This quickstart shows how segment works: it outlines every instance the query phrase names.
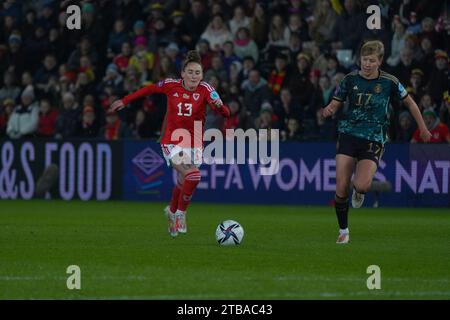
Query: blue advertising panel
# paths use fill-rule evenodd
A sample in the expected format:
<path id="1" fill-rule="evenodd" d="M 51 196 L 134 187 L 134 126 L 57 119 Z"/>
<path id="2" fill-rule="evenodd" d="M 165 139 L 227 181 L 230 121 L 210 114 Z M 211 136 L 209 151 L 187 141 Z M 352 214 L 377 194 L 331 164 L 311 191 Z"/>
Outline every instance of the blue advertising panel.
<path id="1" fill-rule="evenodd" d="M 53 140 L 11 140 L 1 139 L 0 144 L 0 199 L 27 199 L 37 198 L 70 200 L 79 199 L 84 201 L 93 200 L 104 200 L 117 199 L 121 197 L 122 176 L 116 174 L 122 167 L 122 144 L 118 142 L 73 140 L 69 141 Z"/>
<path id="2" fill-rule="evenodd" d="M 160 145 L 151 141 L 125 141 L 123 148 L 124 152 L 123 171 L 116 174 L 122 174 L 123 178 L 123 198 L 127 200 L 165 200 L 170 199 L 171 192 L 174 185 L 171 178 L 172 169 L 167 166 L 160 149 Z"/>
<path id="3" fill-rule="evenodd" d="M 335 143 L 280 143 L 279 152 L 279 171 L 273 175 L 262 175 L 260 171 L 261 164 L 205 164 L 200 167 L 202 177 L 194 196 L 195 201 L 242 203 L 328 205 L 334 200 L 336 167 L 335 162 Z M 450 207 L 449 184 L 450 158 L 450 147 L 446 145 L 422 145 L 388 144 L 375 177 L 374 181 L 387 181 L 390 186 L 390 192 L 381 193 L 377 196 L 372 192 L 367 195 L 365 206 L 372 206 L 377 199 L 380 206 L 417 206 Z M 123 198 L 129 200 L 169 200 L 175 179 L 174 171 L 167 167 L 158 143 L 130 141 L 124 144 Z"/>

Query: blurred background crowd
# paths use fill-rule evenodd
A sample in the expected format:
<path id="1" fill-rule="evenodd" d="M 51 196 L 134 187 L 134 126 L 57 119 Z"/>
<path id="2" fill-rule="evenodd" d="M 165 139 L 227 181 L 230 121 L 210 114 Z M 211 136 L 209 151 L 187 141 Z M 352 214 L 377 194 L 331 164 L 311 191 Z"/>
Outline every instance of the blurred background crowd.
<path id="1" fill-rule="evenodd" d="M 356 57 L 363 40 L 380 39 L 386 48 L 382 69 L 396 76 L 419 105 L 429 128 L 438 132 L 433 142 L 447 141 L 450 122 L 450 98 L 448 94 L 448 55 L 449 23 L 447 1 L 413 0 L 282 0 L 268 1 L 246 0 L 170 0 L 166 1 L 128 0 L 65 1 L 42 0 L 32 1 L 4 0 L 0 11 L 0 136 L 13 139 L 34 137 L 98 139 L 157 139 L 166 109 L 166 96 L 156 95 L 134 102 L 130 107 L 118 113 L 107 111 L 111 102 L 146 85 L 168 77 L 179 78 L 182 59 L 188 50 L 197 49 L 201 54 L 205 80 L 215 87 L 233 114 L 227 120 L 209 110 L 204 128 L 233 129 L 280 129 L 282 141 L 333 141 L 336 137 L 337 122 L 344 109 L 333 118 L 324 120 L 319 111 L 331 100 L 334 90 L 346 73 L 358 68 Z M 391 121 L 390 140 L 397 142 L 420 141 L 413 118 L 401 103 L 393 99 L 389 115 Z M 366 8 L 372 4 L 380 5 L 382 18 L 381 30 L 368 30 Z M 68 30 L 66 8 L 73 3 L 81 7 L 81 30 Z"/>

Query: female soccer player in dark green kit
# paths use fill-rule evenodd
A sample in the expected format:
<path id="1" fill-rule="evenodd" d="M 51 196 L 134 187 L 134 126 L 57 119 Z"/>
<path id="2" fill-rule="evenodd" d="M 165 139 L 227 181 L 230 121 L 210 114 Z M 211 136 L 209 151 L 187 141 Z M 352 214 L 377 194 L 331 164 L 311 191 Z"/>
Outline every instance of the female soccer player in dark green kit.
<path id="1" fill-rule="evenodd" d="M 423 141 L 429 141 L 431 135 L 424 122 L 418 106 L 408 94 L 404 87 L 395 76 L 389 74 L 379 69 L 382 63 L 384 52 L 384 44 L 379 41 L 369 41 L 362 45 L 360 57 L 361 69 L 350 73 L 345 76 L 334 93 L 333 100 L 323 109 L 322 114 L 325 118 L 334 115 L 347 98 L 349 102 L 349 106 L 338 126 L 339 135 L 336 156 L 336 183 L 335 208 L 340 230 L 337 244 L 349 243 L 348 214 L 349 207 L 348 200 L 350 183 L 354 169 L 352 205 L 355 209 L 362 206 L 364 199 L 364 194 L 369 191 L 381 157 L 383 153 L 386 140 L 389 123 L 388 115 L 389 101 L 392 95 L 403 101 L 406 105 L 417 123 Z"/>

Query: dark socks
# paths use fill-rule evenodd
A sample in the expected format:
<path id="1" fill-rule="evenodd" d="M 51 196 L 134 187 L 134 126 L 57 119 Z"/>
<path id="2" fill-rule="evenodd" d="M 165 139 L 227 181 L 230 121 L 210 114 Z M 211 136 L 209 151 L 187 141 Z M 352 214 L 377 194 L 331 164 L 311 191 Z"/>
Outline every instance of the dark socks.
<path id="1" fill-rule="evenodd" d="M 342 198 L 337 195 L 335 195 L 335 209 L 340 229 L 344 229 L 348 228 L 348 213 L 349 205 L 348 198 Z"/>

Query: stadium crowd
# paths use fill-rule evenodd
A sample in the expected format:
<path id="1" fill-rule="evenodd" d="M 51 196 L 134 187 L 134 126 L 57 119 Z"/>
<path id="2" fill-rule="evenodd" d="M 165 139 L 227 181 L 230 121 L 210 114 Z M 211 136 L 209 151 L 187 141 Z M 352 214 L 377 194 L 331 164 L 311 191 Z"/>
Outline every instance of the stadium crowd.
<path id="1" fill-rule="evenodd" d="M 207 115 L 205 129 L 260 128 L 280 129 L 282 140 L 309 141 L 313 140 L 334 141 L 337 134 L 337 122 L 343 111 L 330 119 L 323 119 L 319 110 L 329 102 L 337 85 L 347 73 L 357 68 L 358 50 L 364 40 L 377 39 L 384 43 L 386 50 L 382 69 L 395 75 L 417 102 L 433 135 L 433 142 L 450 142 L 450 98 L 448 92 L 448 39 L 450 30 L 445 1 L 411 0 L 358 1 L 354 0 L 280 0 L 268 1 L 246 0 L 207 1 L 199 0 L 169 0 L 160 2 L 143 0 L 54 1 L 50 0 L 25 1 L 5 0 L 1 6 L 0 18 L 0 137 L 19 138 L 27 137 L 119 139 L 157 139 L 165 113 L 165 96 L 156 95 L 134 102 L 131 107 L 117 113 L 107 110 L 113 101 L 148 84 L 170 77 L 178 78 L 183 57 L 188 50 L 197 49 L 201 54 L 205 80 L 216 88 L 231 111 L 231 118 L 225 119 L 211 111 Z M 398 101 L 393 100 L 389 116 L 391 120 L 390 140 L 397 142 L 421 142 L 412 117 Z M 382 29 L 369 30 L 366 26 L 366 7 L 375 3 L 381 7 Z M 72 4 L 80 5 L 82 15 L 80 30 L 68 30 L 66 8 Z"/>

